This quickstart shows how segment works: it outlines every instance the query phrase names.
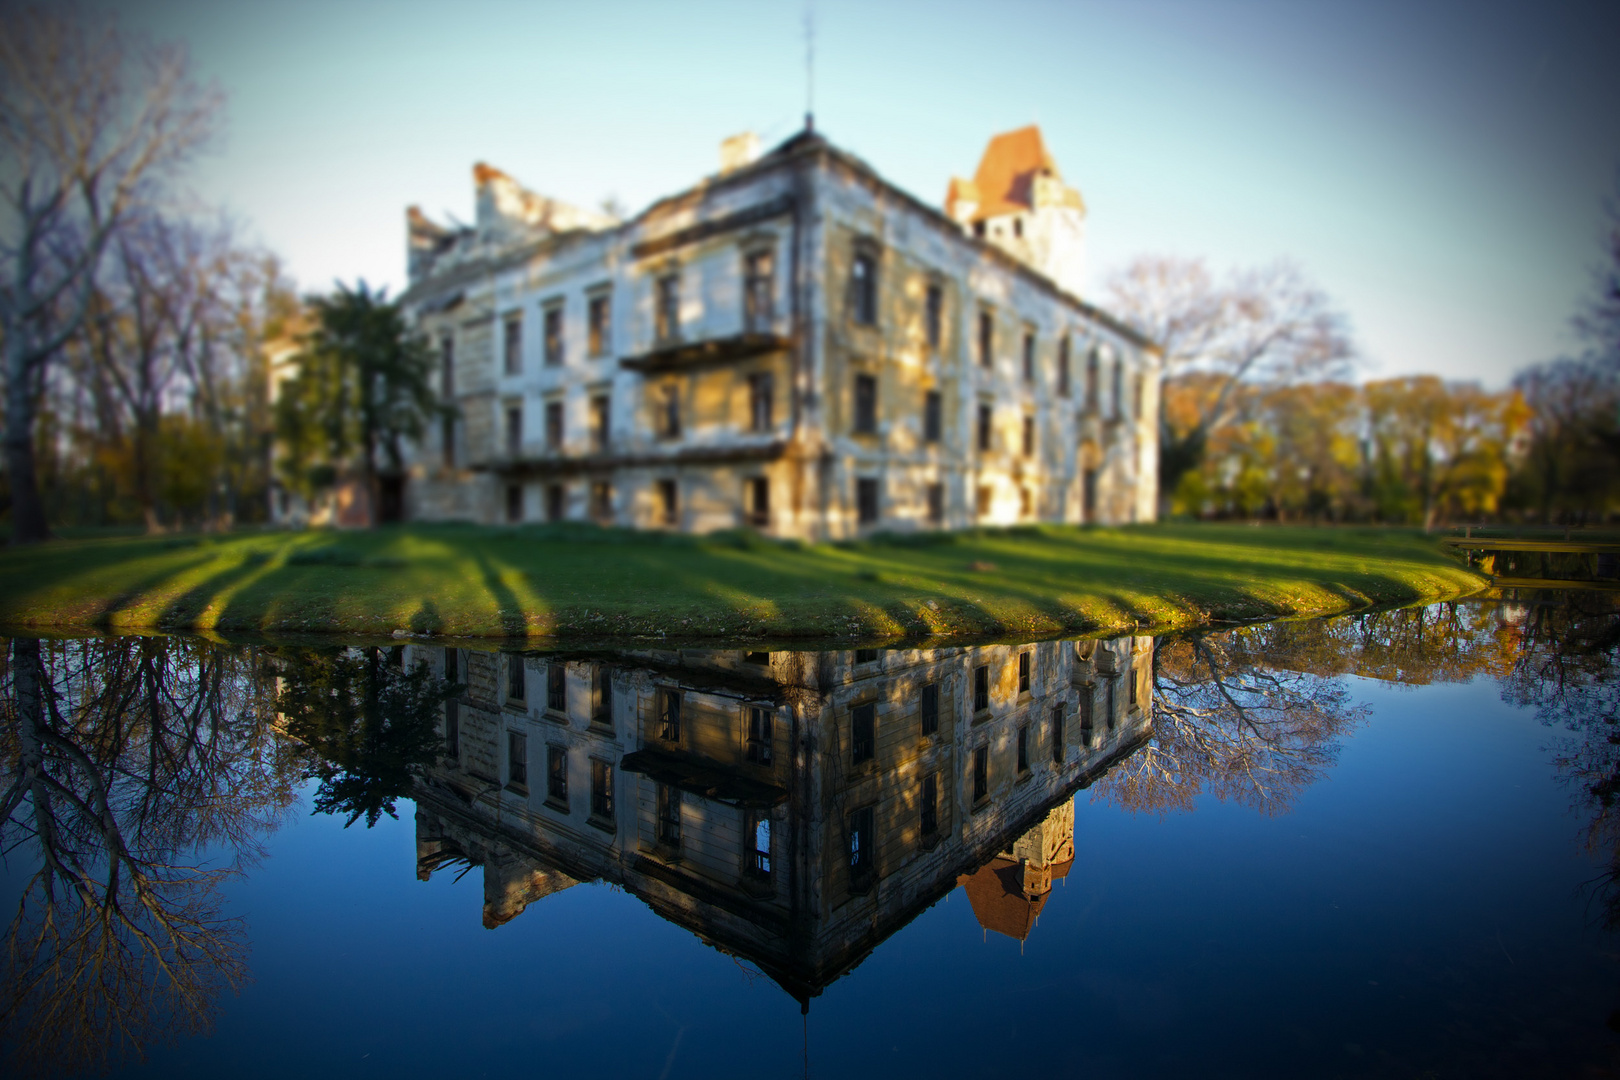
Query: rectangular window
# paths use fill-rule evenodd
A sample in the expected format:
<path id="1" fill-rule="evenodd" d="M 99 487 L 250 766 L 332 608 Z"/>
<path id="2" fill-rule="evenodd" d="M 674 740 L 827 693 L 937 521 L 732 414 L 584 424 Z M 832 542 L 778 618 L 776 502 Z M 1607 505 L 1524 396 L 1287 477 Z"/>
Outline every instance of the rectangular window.
<path id="1" fill-rule="evenodd" d="M 1116 677 L 1109 677 L 1107 684 L 1107 711 L 1104 719 L 1108 731 L 1112 732 L 1116 726 Z"/>
<path id="2" fill-rule="evenodd" d="M 1071 391 L 1071 365 L 1070 338 L 1065 334 L 1059 343 L 1057 371 L 1058 394 L 1062 397 L 1069 398 Z"/>
<path id="3" fill-rule="evenodd" d="M 680 397 L 678 384 L 669 383 L 662 386 L 659 404 L 658 431 L 662 439 L 679 439 L 682 431 Z"/>
<path id="4" fill-rule="evenodd" d="M 974 751 L 972 770 L 972 800 L 974 804 L 979 804 L 988 798 L 988 745 L 982 745 Z"/>
<path id="5" fill-rule="evenodd" d="M 938 831 L 938 790 L 937 775 L 931 774 L 923 778 L 920 805 L 920 830 L 922 837 L 926 839 L 934 837 Z"/>
<path id="6" fill-rule="evenodd" d="M 873 759 L 875 752 L 875 705 L 869 703 L 853 707 L 851 711 L 852 764 L 857 765 Z"/>
<path id="7" fill-rule="evenodd" d="M 665 783 L 657 786 L 658 838 L 660 843 L 678 849 L 681 844 L 681 795 L 678 789 Z"/>
<path id="8" fill-rule="evenodd" d="M 1116 359 L 1113 368 L 1113 375 L 1111 389 L 1111 417 L 1117 420 L 1123 418 L 1123 396 L 1125 375 L 1124 377 L 1123 361 Z"/>
<path id="9" fill-rule="evenodd" d="M 758 528 L 766 528 L 770 524 L 769 480 L 764 477 L 754 477 L 745 480 L 745 509 L 749 523 Z"/>
<path id="10" fill-rule="evenodd" d="M 986 454 L 992 450 L 993 419 L 993 406 L 988 403 L 980 403 L 978 407 L 976 441 L 978 450 Z"/>
<path id="11" fill-rule="evenodd" d="M 1050 731 L 1051 753 L 1053 762 L 1061 765 L 1064 755 L 1065 729 L 1065 714 L 1063 704 L 1058 704 L 1052 708 L 1050 719 Z"/>
<path id="12" fill-rule="evenodd" d="M 613 704 L 611 670 L 607 665 L 597 664 L 593 670 L 593 696 L 591 722 L 610 728 L 613 726 Z"/>
<path id="13" fill-rule="evenodd" d="M 443 677 L 445 682 L 455 684 L 459 682 L 459 659 L 457 650 L 453 648 L 445 648 L 443 662 L 444 673 Z"/>
<path id="14" fill-rule="evenodd" d="M 1034 458 L 1036 448 L 1036 418 L 1031 415 L 1027 415 L 1023 418 L 1022 427 L 1022 453 L 1025 458 Z"/>
<path id="15" fill-rule="evenodd" d="M 930 682 L 921 688 L 919 711 L 920 716 L 921 734 L 925 737 L 936 734 L 939 726 L 940 702 L 939 684 Z"/>
<path id="16" fill-rule="evenodd" d="M 846 826 L 848 831 L 850 889 L 854 892 L 864 891 L 870 888 L 874 874 L 875 864 L 873 847 L 874 841 L 874 811 L 872 807 L 865 807 L 849 815 Z"/>
<path id="17" fill-rule="evenodd" d="M 863 526 L 875 524 L 879 521 L 879 481 L 874 478 L 858 478 L 856 482 L 857 486 L 857 503 L 858 523 Z"/>
<path id="18" fill-rule="evenodd" d="M 994 315 L 988 311 L 981 311 L 979 318 L 978 351 L 978 360 L 981 367 L 989 368 L 993 366 L 994 344 Z"/>
<path id="19" fill-rule="evenodd" d="M 562 450 L 565 436 L 564 423 L 564 403 L 559 400 L 546 402 L 544 416 L 546 449 L 554 452 Z"/>
<path id="20" fill-rule="evenodd" d="M 657 692 L 658 696 L 658 717 L 660 738 L 668 742 L 679 742 L 681 738 L 682 706 L 682 691 L 661 687 Z"/>
<path id="21" fill-rule="evenodd" d="M 677 482 L 673 479 L 661 479 L 656 482 L 657 497 L 661 523 L 666 526 L 677 526 L 679 519 L 679 513 L 677 489 Z"/>
<path id="22" fill-rule="evenodd" d="M 526 787 L 527 778 L 526 736 L 521 733 L 508 731 L 508 786 Z"/>
<path id="23" fill-rule="evenodd" d="M 774 404 L 774 380 L 770 373 L 756 373 L 749 376 L 749 410 L 750 430 L 754 432 L 769 432 L 774 426 L 773 408 Z"/>
<path id="24" fill-rule="evenodd" d="M 853 423 L 854 431 L 859 434 L 875 434 L 877 430 L 877 381 L 875 377 L 867 374 L 857 374 L 854 381 L 854 406 Z"/>
<path id="25" fill-rule="evenodd" d="M 560 745 L 553 744 L 548 746 L 548 771 L 547 800 L 566 809 L 568 801 L 568 776 L 566 748 Z"/>
<path id="26" fill-rule="evenodd" d="M 611 483 L 606 481 L 594 481 L 591 486 L 591 512 L 593 519 L 602 524 L 612 523 L 613 515 L 613 491 Z"/>
<path id="27" fill-rule="evenodd" d="M 1034 333 L 1026 331 L 1023 338 L 1022 367 L 1022 375 L 1025 383 L 1035 383 L 1036 371 L 1036 337 Z"/>
<path id="28" fill-rule="evenodd" d="M 546 517 L 547 521 L 562 521 L 566 515 L 566 495 L 564 485 L 556 483 L 552 483 L 545 486 Z"/>
<path id="29" fill-rule="evenodd" d="M 521 655 L 507 654 L 507 673 L 508 677 L 507 694 L 508 699 L 517 702 L 523 702 L 526 697 L 525 662 Z"/>
<path id="30" fill-rule="evenodd" d="M 506 487 L 506 507 L 507 519 L 509 523 L 520 523 L 523 518 L 523 486 L 515 484 L 511 484 Z"/>
<path id="31" fill-rule="evenodd" d="M 937 284 L 927 285 L 925 305 L 925 331 L 927 344 L 930 348 L 938 349 L 942 342 L 943 330 L 943 288 Z"/>
<path id="32" fill-rule="evenodd" d="M 750 841 L 750 849 L 746 861 L 746 869 L 751 876 L 761 879 L 769 879 L 771 872 L 771 824 L 768 813 L 761 812 L 751 816 Z"/>
<path id="33" fill-rule="evenodd" d="M 521 375 L 522 367 L 522 322 L 521 315 L 513 315 L 506 318 L 503 328 L 504 332 L 503 345 L 504 371 L 507 376 Z"/>
<path id="34" fill-rule="evenodd" d="M 611 399 L 606 395 L 599 395 L 591 398 L 591 436 L 593 448 L 598 452 L 604 452 L 608 450 L 611 438 Z"/>
<path id="35" fill-rule="evenodd" d="M 446 416 L 441 421 L 441 441 L 442 461 L 444 468 L 454 468 L 456 464 L 456 424 L 454 416 Z"/>
<path id="36" fill-rule="evenodd" d="M 1031 688 L 1031 666 L 1032 654 L 1026 651 L 1018 653 L 1018 689 L 1020 693 L 1028 693 Z"/>
<path id="37" fill-rule="evenodd" d="M 1138 703 L 1138 686 L 1134 670 L 1126 674 L 1128 693 L 1128 706 L 1135 707 Z"/>
<path id="38" fill-rule="evenodd" d="M 566 664 L 554 661 L 547 664 L 547 710 L 556 713 L 566 713 Z"/>
<path id="39" fill-rule="evenodd" d="M 987 485 L 981 485 L 976 488 L 975 497 L 975 510 L 978 517 L 983 518 L 990 514 L 992 503 L 992 488 Z"/>
<path id="40" fill-rule="evenodd" d="M 875 663 L 880 659 L 881 651 L 877 649 L 856 649 L 854 652 L 854 663 L 859 665 Z"/>
<path id="41" fill-rule="evenodd" d="M 445 748 L 446 755 L 452 759 L 459 760 L 459 703 L 453 699 L 445 702 L 445 731 L 446 735 Z"/>
<path id="42" fill-rule="evenodd" d="M 749 762 L 769 765 L 772 761 L 773 725 L 772 712 L 768 708 L 750 707 L 748 711 L 748 728 L 746 744 L 746 757 Z"/>
<path id="43" fill-rule="evenodd" d="M 679 296 L 679 275 L 670 274 L 658 278 L 655 287 L 655 334 L 660 343 L 670 343 L 678 339 L 680 327 Z"/>
<path id="44" fill-rule="evenodd" d="M 444 334 L 440 339 L 441 363 L 441 394 L 444 401 L 449 402 L 455 398 L 454 357 L 454 337 L 449 334 Z"/>
<path id="45" fill-rule="evenodd" d="M 1020 775 L 1030 771 L 1028 754 L 1029 727 L 1026 723 L 1018 728 L 1016 739 L 1017 763 L 1017 770 Z"/>
<path id="46" fill-rule="evenodd" d="M 942 439 L 942 394 L 938 391 L 929 391 L 925 393 L 923 427 L 923 437 L 925 442 L 936 443 Z"/>
<path id="47" fill-rule="evenodd" d="M 745 259 L 745 287 L 744 296 L 746 329 L 751 332 L 765 332 L 770 329 L 773 318 L 774 280 L 774 253 L 768 250 L 750 253 Z"/>
<path id="48" fill-rule="evenodd" d="M 563 316 L 563 307 L 558 304 L 546 309 L 543 316 L 544 336 L 544 356 L 546 364 L 552 366 L 561 365 L 564 361 Z"/>
<path id="49" fill-rule="evenodd" d="M 1138 420 L 1142 417 L 1144 405 L 1144 390 L 1145 380 L 1143 375 L 1136 375 L 1132 381 L 1132 397 L 1133 401 L 1132 416 Z"/>
<path id="50" fill-rule="evenodd" d="M 607 354 L 611 347 L 611 302 L 609 294 L 591 296 L 588 302 L 587 314 L 588 328 L 588 349 L 591 356 L 599 357 Z"/>
<path id="51" fill-rule="evenodd" d="M 521 455 L 523 439 L 523 412 L 521 404 L 509 404 L 505 410 L 506 432 L 506 448 L 509 457 L 516 458 Z"/>
<path id="52" fill-rule="evenodd" d="M 930 524 L 937 525 L 943 524 L 945 516 L 945 491 L 944 484 L 939 482 L 932 482 L 927 485 L 926 492 L 928 520 Z"/>
<path id="53" fill-rule="evenodd" d="M 591 817 L 604 822 L 611 822 L 614 815 L 613 788 L 613 765 L 607 761 L 592 759 L 591 764 Z"/>
<path id="54" fill-rule="evenodd" d="M 989 691 L 989 670 L 988 665 L 979 665 L 974 670 L 974 681 L 973 700 L 975 713 L 987 710 L 990 704 Z"/>
<path id="55" fill-rule="evenodd" d="M 1094 346 L 1088 351 L 1085 378 L 1085 387 L 1084 408 L 1088 411 L 1095 412 L 1098 406 L 1099 356 L 1098 349 Z"/>
<path id="56" fill-rule="evenodd" d="M 1083 521 L 1089 523 L 1095 520 L 1097 512 L 1098 490 L 1098 470 L 1094 468 L 1085 468 L 1082 474 L 1082 499 Z"/>
<path id="57" fill-rule="evenodd" d="M 1080 713 L 1080 741 L 1082 746 L 1088 748 L 1092 745 L 1094 728 L 1095 691 L 1093 687 L 1086 687 L 1081 690 L 1079 697 Z"/>
<path id="58" fill-rule="evenodd" d="M 871 252 L 856 252 L 852 263 L 851 280 L 851 318 L 857 323 L 863 325 L 875 325 L 877 320 L 877 259 Z"/>

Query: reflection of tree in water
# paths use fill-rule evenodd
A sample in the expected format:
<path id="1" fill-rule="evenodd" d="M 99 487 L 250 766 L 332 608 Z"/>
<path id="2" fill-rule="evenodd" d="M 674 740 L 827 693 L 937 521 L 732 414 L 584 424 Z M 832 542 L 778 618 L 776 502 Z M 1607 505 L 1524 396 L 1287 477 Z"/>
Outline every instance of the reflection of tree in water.
<path id="1" fill-rule="evenodd" d="M 1348 692 L 1333 679 L 1304 668 L 1296 669 L 1277 663 L 1277 626 L 1260 626 L 1160 640 L 1154 653 L 1153 733 L 1148 743 L 1117 765 L 1094 788 L 1094 798 L 1112 801 L 1132 811 L 1190 810 L 1194 799 L 1206 790 L 1223 801 L 1236 801 L 1269 814 L 1287 811 L 1298 792 L 1322 777 L 1337 755 L 1337 739 L 1351 730 L 1365 714 L 1365 707 L 1350 705 Z"/>
<path id="2" fill-rule="evenodd" d="M 252 656 L 207 643 L 143 637 L 58 643 L 12 640 L 0 688 L 0 744 L 6 775 L 0 811 L 0 839 L 9 857 L 21 852 L 34 868 L 6 934 L 0 1026 L 15 1066 L 53 1072 L 101 1066 L 156 1039 L 205 1031 L 211 1024 L 219 990 L 237 985 L 246 975 L 242 924 L 223 915 L 222 885 L 261 854 L 259 843 L 295 798 L 295 773 L 271 728 L 267 681 Z"/>
<path id="3" fill-rule="evenodd" d="M 276 705 L 283 716 L 286 733 L 306 745 L 305 777 L 321 781 L 315 797 L 315 812 L 347 815 L 346 826 L 363 816 L 369 828 L 385 813 L 392 817 L 396 800 L 409 797 L 415 777 L 437 756 L 441 743 L 437 730 L 442 705 L 456 689 L 432 674 L 425 663 L 403 670 L 403 650 L 371 647 L 287 650 L 276 652 L 281 686 Z"/>

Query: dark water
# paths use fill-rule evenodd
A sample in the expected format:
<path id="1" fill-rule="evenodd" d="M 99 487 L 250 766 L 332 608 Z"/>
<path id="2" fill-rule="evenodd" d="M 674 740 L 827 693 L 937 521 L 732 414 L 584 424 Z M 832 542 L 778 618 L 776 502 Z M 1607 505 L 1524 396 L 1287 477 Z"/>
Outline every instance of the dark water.
<path id="1" fill-rule="evenodd" d="M 1620 809 L 1620 618 L 1612 594 L 1582 591 L 1154 638 L 915 650 L 802 652 L 653 648 L 614 653 L 234 646 L 158 637 L 9 644 L 3 690 L 6 844 L 5 1048 L 12 1071 L 179 1076 L 583 1074 L 662 1077 L 1047 1074 L 1101 1076 L 1604 1076 L 1620 1074 Z"/>

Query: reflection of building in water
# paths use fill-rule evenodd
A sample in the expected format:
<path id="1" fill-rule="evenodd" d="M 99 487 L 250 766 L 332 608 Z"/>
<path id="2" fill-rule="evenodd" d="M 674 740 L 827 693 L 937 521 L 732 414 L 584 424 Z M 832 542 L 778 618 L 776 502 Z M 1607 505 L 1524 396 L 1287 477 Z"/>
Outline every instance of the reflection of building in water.
<path id="1" fill-rule="evenodd" d="M 415 652 L 467 688 L 445 711 L 446 757 L 419 785 L 419 872 L 424 877 L 448 863 L 472 862 L 485 868 L 485 925 L 497 927 L 543 896 L 586 879 L 613 881 L 720 948 L 751 960 L 804 1001 L 962 880 L 984 924 L 1022 939 L 1052 884 L 1073 859 L 1071 795 L 1148 736 L 1152 640 L 1129 638 L 937 649 L 816 653 L 648 650 L 609 656 L 496 654 L 438 649 Z"/>

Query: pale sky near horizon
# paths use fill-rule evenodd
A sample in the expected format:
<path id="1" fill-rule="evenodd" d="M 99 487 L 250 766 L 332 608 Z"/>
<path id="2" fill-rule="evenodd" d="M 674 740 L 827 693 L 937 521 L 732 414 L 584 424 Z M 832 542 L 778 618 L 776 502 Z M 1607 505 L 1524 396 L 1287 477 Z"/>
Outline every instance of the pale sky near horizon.
<path id="1" fill-rule="evenodd" d="M 950 175 L 971 175 L 991 134 L 1037 121 L 1066 179 L 1085 195 L 1093 297 L 1107 273 L 1140 253 L 1205 257 L 1216 269 L 1293 259 L 1347 314 L 1365 358 L 1362 377 L 1430 372 L 1503 386 L 1516 368 L 1572 350 L 1567 320 L 1588 284 L 1620 158 L 1620 5 L 1226 0 L 1222 2 L 924 4 L 816 0 L 816 128 L 916 196 L 939 205 Z M 404 285 L 404 207 L 414 203 L 435 218 L 472 218 L 472 163 L 487 160 L 540 192 L 591 207 L 612 194 L 633 211 L 714 171 L 721 138 L 754 129 L 771 145 L 798 130 L 805 106 L 803 3 L 489 3 L 141 0 L 100 4 L 158 39 L 185 39 L 201 72 L 228 93 L 227 137 L 191 174 L 197 195 L 231 214 L 309 290 L 359 278 L 399 289 Z"/>

